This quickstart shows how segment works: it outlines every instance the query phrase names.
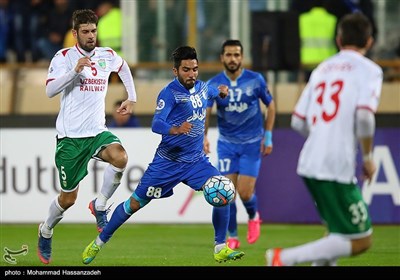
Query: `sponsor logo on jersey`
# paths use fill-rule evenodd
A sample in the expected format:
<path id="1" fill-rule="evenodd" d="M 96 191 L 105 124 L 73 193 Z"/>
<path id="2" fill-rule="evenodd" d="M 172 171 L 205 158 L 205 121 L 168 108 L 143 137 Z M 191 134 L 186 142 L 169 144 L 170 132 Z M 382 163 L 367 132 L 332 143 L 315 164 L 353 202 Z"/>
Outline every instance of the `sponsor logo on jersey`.
<path id="1" fill-rule="evenodd" d="M 84 84 L 88 85 L 89 84 L 100 85 L 104 85 L 108 82 L 107 81 L 106 79 L 90 78 L 83 78 L 85 79 L 80 79 L 80 83 L 83 85 Z"/>
<path id="2" fill-rule="evenodd" d="M 107 81 L 106 79 L 88 78 L 84 78 L 86 79 L 80 79 L 80 83 L 81 83 L 80 87 L 80 91 L 87 91 L 98 92 L 102 92 L 104 91 L 106 87 Z"/>
<path id="3" fill-rule="evenodd" d="M 200 120 L 201 121 L 205 119 L 206 115 L 206 109 L 203 108 L 199 110 L 193 110 L 192 112 L 192 116 L 190 116 L 187 120 L 187 122 L 192 122 L 196 120 Z"/>
<path id="4" fill-rule="evenodd" d="M 242 112 L 247 110 L 248 108 L 248 104 L 243 102 L 236 102 L 232 103 L 229 103 L 229 104 L 225 109 L 226 112 L 235 112 L 242 113 Z"/>

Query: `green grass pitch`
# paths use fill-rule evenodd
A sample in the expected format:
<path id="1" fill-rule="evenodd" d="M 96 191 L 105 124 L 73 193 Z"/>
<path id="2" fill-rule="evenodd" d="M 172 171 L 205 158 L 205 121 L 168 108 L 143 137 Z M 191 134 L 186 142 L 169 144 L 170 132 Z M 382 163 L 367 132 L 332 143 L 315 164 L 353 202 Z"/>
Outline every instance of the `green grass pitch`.
<path id="1" fill-rule="evenodd" d="M 54 230 L 52 262 L 48 265 L 41 264 L 37 256 L 37 224 L 1 224 L 0 234 L 2 254 L 1 267 L 40 267 L 71 266 L 76 267 L 127 266 L 132 267 L 169 266 L 188 267 L 215 266 L 234 267 L 238 266 L 257 267 L 264 266 L 265 262 L 264 255 L 266 249 L 272 247 L 285 247 L 297 245 L 317 239 L 324 234 L 324 227 L 320 225 L 276 224 L 262 224 L 261 237 L 256 243 L 251 245 L 246 242 L 247 224 L 239 224 L 239 234 L 241 238 L 241 248 L 245 253 L 244 259 L 220 264 L 213 260 L 213 228 L 211 224 L 143 224 L 128 223 L 123 225 L 103 248 L 93 262 L 89 265 L 82 264 L 81 255 L 83 250 L 97 235 L 95 224 L 70 224 L 61 222 Z M 338 261 L 338 266 L 400 266 L 400 225 L 374 225 L 373 246 L 364 254 L 355 257 L 343 258 Z M 6 251 L 10 250 L 14 252 L 22 249 L 24 244 L 28 246 L 28 252 L 24 254 L 14 255 L 15 263 L 11 265 L 5 258 Z"/>

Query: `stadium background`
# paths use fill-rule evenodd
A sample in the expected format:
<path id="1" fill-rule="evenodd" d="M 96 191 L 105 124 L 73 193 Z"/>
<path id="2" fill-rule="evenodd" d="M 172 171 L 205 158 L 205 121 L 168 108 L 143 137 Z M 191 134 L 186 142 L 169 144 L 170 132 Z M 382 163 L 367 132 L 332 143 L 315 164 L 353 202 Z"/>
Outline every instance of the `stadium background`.
<path id="1" fill-rule="evenodd" d="M 155 16 L 143 5 L 149 1 L 122 1 L 118 3 L 121 9 L 123 29 L 122 46 L 123 54 L 133 70 L 138 97 L 135 113 L 139 117 L 143 127 L 116 131 L 126 145 L 130 158 L 128 169 L 121 186 L 112 200 L 116 203 L 125 200 L 131 193 L 143 171 L 151 160 L 159 138 L 148 128 L 158 92 L 172 78 L 168 56 L 177 45 L 188 44 L 198 48 L 200 60 L 200 78 L 205 80 L 222 69 L 218 61 L 220 43 L 227 38 L 240 38 L 244 44 L 245 56 L 245 66 L 251 68 L 259 57 L 252 50 L 252 14 L 259 12 L 288 12 L 290 1 L 238 1 L 234 0 L 208 1 L 195 0 L 157 1 Z M 9 54 L 10 60 L 1 65 L 0 74 L 1 89 L 0 112 L 0 175 L 1 223 L 40 222 L 47 210 L 47 203 L 56 196 L 58 189 L 54 166 L 55 120 L 59 105 L 59 98 L 48 99 L 44 92 L 48 61 L 18 63 L 14 61 L 12 50 Z M 376 147 L 373 154 L 379 168 L 379 172 L 371 185 L 362 185 L 363 194 L 370 206 L 373 222 L 387 224 L 400 224 L 400 61 L 395 51 L 400 42 L 399 28 L 400 2 L 395 0 L 374 0 L 374 14 L 378 30 L 378 38 L 370 57 L 384 68 L 385 78 L 377 119 Z M 277 104 L 277 119 L 274 134 L 274 154 L 263 160 L 261 174 L 257 184 L 262 219 L 266 223 L 319 223 L 318 217 L 303 184 L 294 172 L 298 155 L 303 139 L 289 129 L 290 114 L 304 84 L 301 78 L 301 66 L 288 69 L 260 69 L 267 79 Z M 180 184 L 174 197 L 155 202 L 153 206 L 140 212 L 134 222 L 196 223 L 201 222 L 209 223 L 211 209 L 198 194 L 193 194 L 188 187 Z M 66 216 L 64 222 L 93 222 L 86 204 L 96 193 L 100 186 L 101 175 L 93 171 L 101 169 L 103 165 L 92 162 L 90 168 L 95 175 L 89 174 L 82 183 L 77 203 Z M 111 113 L 113 101 L 123 96 L 123 86 L 118 80 L 112 79 L 107 98 L 107 115 Z M 140 24 L 150 17 L 154 22 L 155 31 L 143 29 Z M 157 45 L 145 45 L 143 40 L 149 33 L 157 36 Z M 244 224 L 247 220 L 243 208 L 239 207 L 239 221 Z M 215 149 L 217 133 L 215 127 L 211 131 L 211 140 Z M 153 211 L 163 212 L 163 216 L 155 216 Z M 211 154 L 211 160 L 215 162 L 216 151 Z M 22 202 L 16 210 L 15 201 Z M 215 115 L 211 124 L 215 126 Z"/>

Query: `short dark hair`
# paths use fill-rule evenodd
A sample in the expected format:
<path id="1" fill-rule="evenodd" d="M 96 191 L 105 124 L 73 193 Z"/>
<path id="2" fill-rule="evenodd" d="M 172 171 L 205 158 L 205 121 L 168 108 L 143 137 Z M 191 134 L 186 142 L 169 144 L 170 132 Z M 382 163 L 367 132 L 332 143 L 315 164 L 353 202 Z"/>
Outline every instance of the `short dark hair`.
<path id="1" fill-rule="evenodd" d="M 348 14 L 343 17 L 340 21 L 338 27 L 338 34 L 341 38 L 341 42 L 342 46 L 346 46 L 353 45 L 357 47 L 361 48 L 365 47 L 369 39 L 372 35 L 372 26 L 370 21 L 365 15 L 360 12 L 355 12 L 357 13 Z"/>
<path id="2" fill-rule="evenodd" d="M 225 41 L 222 45 L 221 49 L 221 53 L 220 53 L 221 55 L 224 54 L 225 48 L 227 46 L 239 46 L 241 49 L 241 54 L 243 54 L 243 47 L 240 41 L 240 40 L 229 39 Z"/>
<path id="3" fill-rule="evenodd" d="M 188 46 L 182 46 L 175 49 L 172 54 L 172 58 L 174 63 L 174 68 L 178 69 L 181 64 L 181 61 L 184 60 L 190 59 L 194 59 L 197 61 L 198 61 L 196 49 L 192 47 Z"/>
<path id="4" fill-rule="evenodd" d="M 73 12 L 72 19 L 72 25 L 74 30 L 78 31 L 81 24 L 95 24 L 97 27 L 98 21 L 98 17 L 94 11 L 89 9 L 84 9 L 80 10 L 76 10 Z"/>

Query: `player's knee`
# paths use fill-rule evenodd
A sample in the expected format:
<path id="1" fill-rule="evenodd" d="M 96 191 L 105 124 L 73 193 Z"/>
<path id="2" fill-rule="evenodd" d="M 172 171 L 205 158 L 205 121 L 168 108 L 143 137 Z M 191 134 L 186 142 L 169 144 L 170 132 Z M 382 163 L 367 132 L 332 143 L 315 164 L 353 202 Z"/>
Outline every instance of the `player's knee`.
<path id="1" fill-rule="evenodd" d="M 352 240 L 352 254 L 353 256 L 366 252 L 372 245 L 372 240 L 371 236 L 368 236 L 363 238 L 355 240 Z"/>
<path id="2" fill-rule="evenodd" d="M 238 191 L 241 200 L 244 202 L 246 202 L 250 200 L 252 198 L 253 194 L 253 193 L 249 191 L 242 188 L 241 188 L 239 192 Z"/>
<path id="3" fill-rule="evenodd" d="M 114 159 L 114 163 L 113 165 L 121 169 L 125 169 L 126 165 L 127 167 L 128 160 L 128 156 L 124 149 L 123 151 L 120 151 L 116 157 Z"/>

